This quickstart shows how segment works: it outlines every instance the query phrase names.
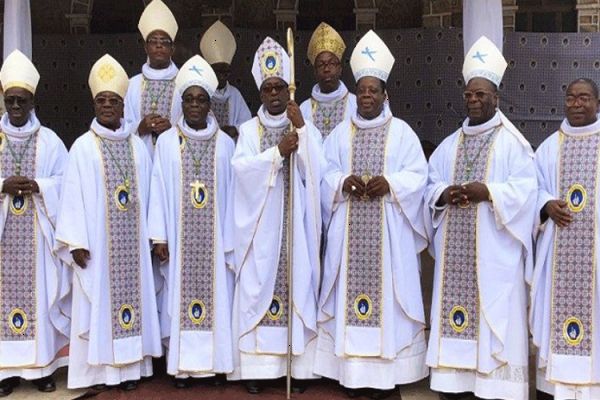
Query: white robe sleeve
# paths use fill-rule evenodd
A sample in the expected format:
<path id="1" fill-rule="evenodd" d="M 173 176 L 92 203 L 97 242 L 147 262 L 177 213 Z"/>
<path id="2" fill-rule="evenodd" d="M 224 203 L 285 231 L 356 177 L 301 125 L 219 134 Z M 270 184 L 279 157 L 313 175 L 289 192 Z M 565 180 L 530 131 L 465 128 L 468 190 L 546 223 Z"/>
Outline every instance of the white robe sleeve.
<path id="1" fill-rule="evenodd" d="M 239 273 L 239 269 L 242 265 L 253 239 L 253 234 L 264 208 L 269 190 L 275 186 L 277 175 L 282 167 L 284 159 L 279 152 L 277 145 L 260 152 L 260 141 L 256 127 L 257 121 L 254 119 L 242 125 L 240 129 L 238 141 L 232 161 L 235 182 L 234 207 L 235 234 L 234 242 L 236 246 L 235 254 L 236 262 L 236 273 Z"/>
<path id="2" fill-rule="evenodd" d="M 150 197 L 148 215 L 148 222 L 149 240 L 165 243 L 168 241 L 167 228 L 167 214 L 168 206 L 167 193 L 168 193 L 163 172 L 162 163 L 168 160 L 163 161 L 164 154 L 162 142 L 160 137 L 155 150 L 150 187 Z"/>
<path id="3" fill-rule="evenodd" d="M 404 150 L 401 165 L 392 171 L 385 171 L 384 176 L 390 187 L 390 193 L 385 196 L 385 201 L 391 202 L 402 211 L 416 233 L 426 240 L 427 236 L 425 230 L 423 216 L 423 197 L 425 188 L 427 181 L 427 163 L 418 138 L 412 129 L 405 123 L 400 120 L 401 126 L 396 129 L 396 119 L 393 124 L 390 128 L 390 135 L 402 134 L 400 148 Z"/>

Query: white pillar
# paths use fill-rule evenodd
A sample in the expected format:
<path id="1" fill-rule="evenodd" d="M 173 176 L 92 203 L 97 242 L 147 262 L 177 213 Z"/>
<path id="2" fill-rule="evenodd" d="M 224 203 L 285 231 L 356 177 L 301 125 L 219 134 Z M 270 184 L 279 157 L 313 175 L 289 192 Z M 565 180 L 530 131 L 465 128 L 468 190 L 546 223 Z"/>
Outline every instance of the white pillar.
<path id="1" fill-rule="evenodd" d="M 463 33 L 464 53 L 466 54 L 470 48 L 479 37 L 485 36 L 489 39 L 501 50 L 503 46 L 503 15 L 502 0 L 463 0 Z"/>
<path id="2" fill-rule="evenodd" d="M 4 35 L 3 52 L 4 60 L 13 50 L 18 49 L 31 59 L 32 55 L 32 38 L 31 21 L 30 0 L 4 0 Z"/>

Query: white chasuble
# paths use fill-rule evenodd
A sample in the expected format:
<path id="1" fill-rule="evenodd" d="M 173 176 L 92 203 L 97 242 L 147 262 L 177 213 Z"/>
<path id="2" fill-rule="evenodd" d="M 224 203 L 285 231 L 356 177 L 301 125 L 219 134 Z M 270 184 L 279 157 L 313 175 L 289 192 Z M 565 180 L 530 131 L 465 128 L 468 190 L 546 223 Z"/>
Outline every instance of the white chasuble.
<path id="1" fill-rule="evenodd" d="M 290 165 L 279 153 L 277 146 L 291 124 L 285 114 L 270 116 L 261 107 L 257 117 L 243 124 L 232 163 L 235 175 L 234 214 L 235 232 L 236 284 L 233 314 L 235 370 L 230 379 L 270 379 L 284 376 L 286 369 L 287 337 L 288 321 L 292 318 L 292 347 L 294 358 L 292 365 L 292 376 L 301 379 L 313 377 L 313 361 L 316 332 L 316 297 L 320 279 L 319 262 L 319 236 L 321 229 L 319 182 L 323 162 L 320 136 L 311 123 L 298 130 L 299 142 L 295 165 Z M 289 272 L 288 258 L 292 259 L 293 273 L 293 299 L 288 299 L 287 276 Z M 288 257 L 289 219 L 293 217 L 293 253 Z M 294 301 L 293 316 L 288 315 L 288 301 Z M 294 169 L 295 178 L 292 186 L 289 180 L 289 169 Z M 293 210 L 288 206 L 293 195 Z"/>
<path id="2" fill-rule="evenodd" d="M 305 120 L 311 121 L 321 133 L 324 140 L 338 124 L 345 120 L 349 120 L 351 116 L 355 114 L 356 110 L 356 96 L 348 91 L 344 83 L 340 81 L 338 89 L 331 93 L 322 93 L 319 88 L 318 84 L 313 86 L 311 97 L 302 103 L 300 107 L 302 113 Z"/>
<path id="3" fill-rule="evenodd" d="M 173 62 L 166 68 L 162 70 L 153 69 L 147 63 L 142 66 L 142 73 L 135 76 L 130 79 L 128 90 L 124 101 L 125 111 L 124 109 L 125 118 L 128 122 L 134 125 L 135 130 L 143 118 L 147 115 L 152 114 L 156 114 L 171 121 L 172 126 L 175 126 L 182 113 L 181 108 L 181 96 L 175 92 L 175 79 L 178 73 L 178 69 Z M 153 133 L 141 137 L 145 144 L 151 156 L 153 155 L 158 135 Z"/>
<path id="4" fill-rule="evenodd" d="M 150 159 L 140 139 L 130 134 L 132 126 L 124 123 L 116 132 L 102 126 L 94 120 L 90 131 L 79 138 L 72 146 L 63 186 L 61 210 L 57 222 L 56 247 L 58 254 L 73 267 L 73 316 L 68 387 L 73 388 L 101 384 L 117 384 L 125 380 L 133 380 L 152 374 L 151 356 L 161 356 L 160 334 L 146 220 L 147 216 L 150 172 Z M 71 254 L 73 249 L 85 249 L 91 253 L 85 269 L 74 264 Z"/>
<path id="5" fill-rule="evenodd" d="M 499 110 L 495 116 L 483 124 L 470 126 L 468 118 L 459 130 L 444 140 L 432 155 L 429 164 L 429 180 L 425 198 L 428 210 L 427 214 L 431 251 L 436 258 L 431 323 L 427 363 L 431 368 L 431 388 L 444 392 L 474 392 L 476 396 L 507 399 L 528 399 L 528 343 L 527 336 L 525 271 L 533 266 L 532 235 L 534 212 L 531 206 L 537 186 L 531 146 Z M 475 181 L 484 183 L 490 192 L 490 200 L 477 203 L 437 206 L 440 196 L 449 185 L 469 183 Z"/>
<path id="6" fill-rule="evenodd" d="M 354 388 L 367 387 L 385 389 L 422 379 L 428 374 L 425 358 L 426 348 L 424 332 L 425 323 L 419 274 L 419 252 L 426 247 L 426 235 L 423 220 L 423 197 L 427 176 L 427 165 L 416 134 L 404 121 L 392 117 L 389 108 L 385 106 L 385 111 L 373 120 L 364 120 L 357 116 L 338 125 L 324 142 L 328 166 L 322 182 L 322 203 L 327 229 L 327 247 L 325 252 L 323 278 L 319 302 L 319 327 L 315 373 L 339 381 L 341 385 Z M 389 185 L 391 192 L 378 199 L 355 199 L 342 191 L 343 182 L 351 174 L 363 177 L 383 176 Z"/>
<path id="7" fill-rule="evenodd" d="M 541 221 L 538 213 L 537 246 L 538 257 L 532 277 L 532 306 L 530 318 L 534 344 L 539 348 L 537 366 L 537 388 L 554 395 L 556 399 L 594 399 L 600 397 L 600 375 L 598 371 L 600 361 L 595 352 L 595 345 L 600 338 L 596 328 L 598 318 L 597 263 L 598 244 L 596 227 L 598 219 L 597 203 L 598 167 L 600 144 L 600 123 L 574 128 L 564 120 L 559 131 L 543 142 L 536 154 L 536 161 L 540 187 L 536 210 L 540 212 L 548 201 L 560 199 L 566 202 L 573 221 L 565 227 L 559 227 L 550 219 Z"/>
<path id="8" fill-rule="evenodd" d="M 211 111 L 215 116 L 220 127 L 228 126 L 232 126 L 239 130 L 241 124 L 252 118 L 251 113 L 240 91 L 235 87 L 228 83 L 223 89 L 217 89 L 211 99 Z"/>
<path id="9" fill-rule="evenodd" d="M 61 263 L 51 253 L 54 237 L 54 227 L 61 178 L 66 158 L 66 149 L 55 133 L 41 126 L 34 114 L 23 127 L 13 127 L 5 114 L 1 122 L 0 147 L 0 182 L 11 176 L 21 176 L 36 180 L 40 191 L 32 195 L 9 195 L 2 193 L 0 199 L 2 207 L 0 213 L 0 379 L 16 376 L 28 379 L 36 379 L 52 374 L 56 368 L 65 364 L 67 360 L 56 358 L 58 352 L 68 342 L 69 322 L 68 296 L 69 288 L 68 278 Z"/>
<path id="10" fill-rule="evenodd" d="M 161 317 L 163 336 L 168 347 L 167 372 L 179 378 L 208 376 L 217 373 L 228 373 L 233 371 L 231 349 L 232 342 L 230 321 L 233 289 L 233 272 L 226 267 L 233 257 L 230 241 L 231 233 L 226 222 L 228 205 L 230 201 L 232 173 L 230 161 L 233 155 L 234 143 L 224 132 L 220 131 L 215 118 L 209 115 L 207 128 L 199 131 L 191 129 L 182 118 L 176 126 L 163 134 L 157 144 L 152 177 L 149 218 L 149 232 L 153 241 L 168 242 L 169 261 L 161 267 L 167 299 L 167 305 Z"/>

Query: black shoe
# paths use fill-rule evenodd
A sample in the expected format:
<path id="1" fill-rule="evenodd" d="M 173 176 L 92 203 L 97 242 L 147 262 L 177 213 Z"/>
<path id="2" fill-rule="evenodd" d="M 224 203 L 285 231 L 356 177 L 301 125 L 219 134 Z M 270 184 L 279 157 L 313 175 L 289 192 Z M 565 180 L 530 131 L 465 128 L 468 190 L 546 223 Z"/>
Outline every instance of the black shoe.
<path id="1" fill-rule="evenodd" d="M 54 392 L 56 389 L 56 385 L 54 380 L 52 376 L 48 376 L 43 378 L 34 380 L 33 383 L 37 386 L 38 390 L 38 391 L 46 393 Z"/>
<path id="2" fill-rule="evenodd" d="M 135 380 L 131 380 L 129 381 L 125 381 L 120 384 L 120 388 L 125 391 L 131 391 L 136 389 L 137 387 L 138 382 Z"/>
<path id="3" fill-rule="evenodd" d="M 439 392 L 439 396 L 440 400 L 467 400 L 473 397 L 472 393 L 468 392 L 456 393 L 449 393 Z"/>
<path id="4" fill-rule="evenodd" d="M 243 383 L 245 383 L 246 389 L 249 394 L 259 394 L 262 390 L 262 388 L 260 384 L 257 380 L 247 380 Z"/>
<path id="5" fill-rule="evenodd" d="M 369 398 L 375 400 L 382 400 L 387 398 L 396 393 L 400 394 L 400 398 L 401 400 L 401 396 L 399 390 L 393 389 L 384 390 L 376 389 L 371 389 L 368 395 Z"/>
<path id="6" fill-rule="evenodd" d="M 188 379 L 178 378 L 174 378 L 174 384 L 175 388 L 180 389 L 184 389 L 189 387 L 189 381 Z"/>
<path id="7" fill-rule="evenodd" d="M 14 388 L 18 386 L 20 382 L 20 378 L 18 377 L 11 377 L 0 381 L 0 397 L 5 397 L 11 394 L 12 393 Z"/>
<path id="8" fill-rule="evenodd" d="M 551 395 L 547 393 L 543 392 L 539 390 L 536 390 L 536 399 L 539 400 L 554 400 L 554 397 Z"/>
<path id="9" fill-rule="evenodd" d="M 304 393 L 306 390 L 308 386 L 308 382 L 309 381 L 305 380 L 292 379 L 291 382 L 291 389 L 292 393 Z"/>
<path id="10" fill-rule="evenodd" d="M 359 389 L 344 387 L 343 386 L 344 391 L 349 398 L 357 398 L 361 396 L 362 394 L 361 390 Z"/>
<path id="11" fill-rule="evenodd" d="M 226 378 L 226 374 L 216 374 L 214 377 L 212 382 L 214 387 L 220 387 L 225 386 L 227 380 Z"/>

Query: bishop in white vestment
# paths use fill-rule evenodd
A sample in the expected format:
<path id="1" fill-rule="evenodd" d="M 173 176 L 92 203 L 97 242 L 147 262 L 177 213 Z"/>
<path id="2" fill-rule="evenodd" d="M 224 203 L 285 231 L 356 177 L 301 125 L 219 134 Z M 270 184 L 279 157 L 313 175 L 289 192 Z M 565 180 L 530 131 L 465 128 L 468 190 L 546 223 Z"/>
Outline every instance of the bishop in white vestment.
<path id="1" fill-rule="evenodd" d="M 111 56 L 105 55 L 93 65 L 88 82 L 93 95 L 96 118 L 92 122 L 90 130 L 78 138 L 70 149 L 68 164 L 65 172 L 56 231 L 56 252 L 71 266 L 73 273 L 73 298 L 68 387 L 77 388 L 103 384 L 114 385 L 121 383 L 125 390 L 133 390 L 141 377 L 152 375 L 152 357 L 159 357 L 162 353 L 159 324 L 147 226 L 147 217 L 151 162 L 150 157 L 141 139 L 133 134 L 136 128 L 121 118 L 128 81 L 125 71 Z"/>
<path id="2" fill-rule="evenodd" d="M 183 115 L 176 126 L 161 135 L 157 143 L 153 167 L 148 223 L 150 237 L 154 243 L 154 252 L 162 261 L 161 269 L 167 301 L 167 310 L 161 314 L 163 340 L 167 347 L 167 372 L 176 377 L 176 387 L 187 387 L 187 377 L 204 377 L 233 372 L 231 324 L 231 312 L 233 293 L 233 251 L 231 247 L 232 223 L 226 219 L 230 210 L 232 173 L 231 161 L 235 147 L 233 140 L 220 129 L 214 116 L 210 113 L 211 99 L 217 87 L 217 77 L 207 62 L 196 54 L 183 65 L 176 80 L 176 90 L 182 102 Z"/>
<path id="3" fill-rule="evenodd" d="M 430 334 L 427 363 L 431 368 L 431 389 L 444 393 L 441 398 L 461 398 L 465 392 L 472 392 L 478 398 L 528 400 L 528 363 L 527 296 L 524 270 L 531 267 L 533 259 L 532 232 L 536 191 L 537 186 L 531 146 L 523 136 L 497 108 L 498 100 L 497 88 L 500 83 L 507 64 L 499 50 L 487 38 L 481 37 L 465 56 L 463 73 L 466 84 L 464 96 L 468 117 L 460 128 L 444 140 L 432 155 L 429 162 L 429 180 L 425 200 L 428 211 L 431 251 L 435 258 L 435 270 Z"/>
<path id="4" fill-rule="evenodd" d="M 347 121 L 356 111 L 356 96 L 348 91 L 347 87 L 341 80 L 343 55 L 346 48 L 343 38 L 329 25 L 322 22 L 312 34 L 308 47 L 308 57 L 314 69 L 314 73 L 317 83 L 312 87 L 311 97 L 303 102 L 300 106 L 304 119 L 313 123 L 321 133 L 324 140 L 337 125 L 343 121 Z"/>
<path id="5" fill-rule="evenodd" d="M 59 350 L 68 343 L 70 315 L 69 299 L 70 283 L 63 265 L 53 252 L 56 216 L 58 210 L 61 181 L 67 158 L 67 151 L 63 143 L 53 131 L 41 125 L 35 114 L 34 96 L 40 77 L 34 65 L 24 54 L 15 49 L 4 61 L 0 74 L 6 112 L 0 120 L 0 302 L 0 396 L 8 396 L 21 378 L 34 381 L 40 391 L 49 392 L 56 390 L 51 374 L 59 367 L 66 365 L 67 359 L 58 357 Z"/>
<path id="6" fill-rule="evenodd" d="M 599 244 L 597 227 L 600 215 L 597 204 L 600 145 L 600 122 L 597 116 L 599 105 L 598 87 L 594 81 L 587 79 L 577 79 L 567 87 L 565 101 L 565 119 L 558 130 L 542 143 L 536 153 L 536 165 L 539 187 L 536 211 L 536 261 L 533 273 L 529 275 L 531 286 L 531 301 L 530 324 L 534 343 L 537 348 L 537 379 L 538 399 L 567 399 L 590 400 L 600 398 L 600 356 L 595 352 L 600 336 L 597 328 L 600 315 L 598 304 L 599 294 L 597 257 Z"/>
<path id="7" fill-rule="evenodd" d="M 358 108 L 348 121 L 341 122 L 325 140 L 325 153 L 328 164 L 322 183 L 322 204 L 328 244 L 325 253 L 318 317 L 319 329 L 315 373 L 338 381 L 352 397 L 360 394 L 359 388 L 374 398 L 383 398 L 392 394 L 396 385 L 417 381 L 429 375 L 425 364 L 426 344 L 424 332 L 425 320 L 420 283 L 419 254 L 427 245 L 423 214 L 423 194 L 427 180 L 427 164 L 416 133 L 403 121 L 393 116 L 386 102 L 385 83 L 394 63 L 394 58 L 385 44 L 373 31 L 369 31 L 358 43 L 352 54 L 351 65 L 356 82 Z"/>
<path id="8" fill-rule="evenodd" d="M 218 79 L 218 86 L 215 92 L 211 97 L 211 111 L 215 116 L 221 130 L 225 131 L 232 139 L 237 140 L 239 133 L 239 128 L 241 124 L 252 118 L 251 113 L 240 91 L 228 82 L 231 71 L 231 64 L 237 48 L 236 42 L 232 32 L 221 21 L 217 20 L 204 34 L 200 42 L 200 49 L 202 54 L 206 60 L 211 66 L 216 74 Z"/>
<path id="9" fill-rule="evenodd" d="M 284 49 L 268 36 L 257 50 L 252 71 L 259 91 L 262 103 L 258 116 L 240 126 L 240 136 L 232 162 L 234 171 L 234 232 L 236 284 L 233 314 L 235 370 L 230 378 L 250 380 L 279 378 L 286 375 L 287 335 L 290 317 L 292 328 L 292 377 L 300 379 L 313 378 L 313 360 L 316 341 L 316 303 L 320 278 L 319 255 L 319 239 L 321 230 L 320 197 L 319 182 L 323 162 L 320 134 L 313 125 L 304 121 L 296 103 L 289 100 L 290 61 Z M 292 270 L 293 298 L 288 298 L 288 274 Z M 288 314 L 288 301 L 293 303 L 292 316 Z M 249 391 L 257 392 L 257 385 L 248 385 Z M 295 153 L 294 164 L 290 162 L 291 152 Z M 292 124 L 296 132 L 288 133 Z M 290 170 L 294 177 L 290 180 Z"/>
<path id="10" fill-rule="evenodd" d="M 179 70 L 171 58 L 175 49 L 174 41 L 178 30 L 178 26 L 174 16 L 162 0 L 152 0 L 145 9 L 139 21 L 138 28 L 144 41 L 144 48 L 148 57 L 146 62 L 142 67 L 142 72 L 131 78 L 125 100 L 125 119 L 134 126 L 138 134 L 144 141 L 151 156 L 153 155 L 154 149 L 158 136 L 176 123 L 181 115 L 181 101 L 175 93 L 175 79 Z"/>

